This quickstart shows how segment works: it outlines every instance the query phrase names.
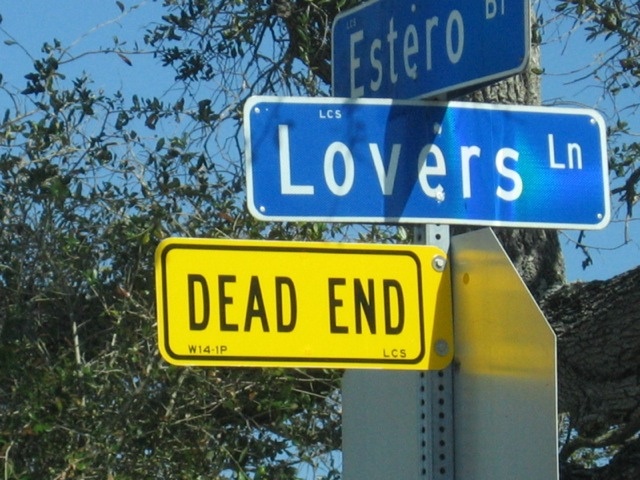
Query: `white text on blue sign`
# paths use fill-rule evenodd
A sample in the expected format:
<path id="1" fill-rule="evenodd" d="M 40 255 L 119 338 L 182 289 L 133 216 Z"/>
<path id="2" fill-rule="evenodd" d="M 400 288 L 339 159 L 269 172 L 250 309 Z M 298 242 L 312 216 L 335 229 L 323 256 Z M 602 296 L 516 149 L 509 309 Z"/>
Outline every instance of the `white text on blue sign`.
<path id="1" fill-rule="evenodd" d="M 342 13 L 336 18 L 333 29 L 333 56 L 332 60 L 334 95 L 354 98 L 365 97 L 413 98 L 420 96 L 430 96 L 494 81 L 519 72 L 527 65 L 529 50 L 528 1 L 485 0 L 478 1 L 460 0 L 446 2 L 430 1 L 399 2 L 394 0 L 376 0 Z"/>
<path id="2" fill-rule="evenodd" d="M 609 212 L 604 122 L 593 110 L 553 109 L 537 107 L 503 107 L 463 103 L 433 104 L 366 100 L 302 99 L 275 100 L 265 97 L 249 102 L 244 116 L 247 120 L 249 208 L 259 218 L 277 220 L 355 221 L 370 222 L 427 222 L 574 228 L 600 228 L 608 222 Z"/>

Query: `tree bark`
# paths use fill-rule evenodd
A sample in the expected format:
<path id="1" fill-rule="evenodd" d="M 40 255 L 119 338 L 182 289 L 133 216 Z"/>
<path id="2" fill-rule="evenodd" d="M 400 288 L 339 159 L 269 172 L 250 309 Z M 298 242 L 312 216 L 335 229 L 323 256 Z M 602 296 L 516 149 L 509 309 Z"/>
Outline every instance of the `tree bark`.
<path id="1" fill-rule="evenodd" d="M 606 281 L 578 282 L 566 285 L 555 291 L 542 300 L 541 307 L 558 336 L 559 395 L 559 411 L 569 413 L 574 436 L 564 447 L 560 458 L 565 460 L 579 448 L 594 448 L 615 445 L 624 446 L 616 463 L 618 472 L 622 472 L 620 463 L 624 453 L 628 456 L 634 450 L 633 458 L 638 457 L 638 441 L 632 438 L 640 429 L 640 324 L 639 320 L 640 300 L 640 267 Z M 632 478 L 618 475 L 605 478 Z M 637 469 L 632 462 L 628 467 Z"/>

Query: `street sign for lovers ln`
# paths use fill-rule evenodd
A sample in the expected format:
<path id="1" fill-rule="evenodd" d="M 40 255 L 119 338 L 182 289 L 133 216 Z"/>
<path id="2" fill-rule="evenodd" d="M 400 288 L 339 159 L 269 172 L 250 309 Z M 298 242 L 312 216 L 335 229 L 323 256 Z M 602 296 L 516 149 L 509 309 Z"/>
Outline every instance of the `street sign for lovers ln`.
<path id="1" fill-rule="evenodd" d="M 607 225 L 610 215 L 605 122 L 595 110 L 585 109 L 493 105 L 455 102 L 437 103 L 375 99 L 357 99 L 282 97 L 252 97 L 245 105 L 244 117 L 248 207 L 256 218 L 274 221 L 320 221 L 370 223 L 428 223 L 572 229 L 599 229 Z"/>
<path id="2" fill-rule="evenodd" d="M 180 365 L 221 366 L 370 368 L 431 370 L 446 368 L 453 356 L 451 298 L 449 271 L 445 254 L 434 246 L 415 246 L 174 238 L 162 241 L 156 252 L 156 286 L 159 344 L 162 355 L 169 363 Z"/>

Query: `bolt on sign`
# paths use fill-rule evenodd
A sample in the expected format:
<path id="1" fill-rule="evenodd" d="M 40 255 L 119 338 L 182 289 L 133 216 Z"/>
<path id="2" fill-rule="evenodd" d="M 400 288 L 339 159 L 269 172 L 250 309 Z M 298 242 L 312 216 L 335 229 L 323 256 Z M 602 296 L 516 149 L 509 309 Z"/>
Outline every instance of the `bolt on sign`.
<path id="1" fill-rule="evenodd" d="M 160 351 L 165 360 L 174 365 L 219 366 L 357 368 L 432 370 L 444 369 L 452 360 L 453 344 L 450 278 L 446 255 L 434 246 L 350 244 L 297 242 L 169 238 L 159 244 L 155 257 L 158 332 Z"/>

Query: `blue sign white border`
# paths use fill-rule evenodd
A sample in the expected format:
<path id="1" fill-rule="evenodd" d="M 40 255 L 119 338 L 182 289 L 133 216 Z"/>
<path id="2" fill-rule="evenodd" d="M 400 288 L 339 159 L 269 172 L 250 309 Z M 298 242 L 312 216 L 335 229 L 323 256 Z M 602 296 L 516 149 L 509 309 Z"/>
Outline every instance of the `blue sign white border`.
<path id="1" fill-rule="evenodd" d="M 445 100 L 502 80 L 521 73 L 525 70 L 530 60 L 531 36 L 531 28 L 524 28 L 524 38 L 522 39 L 525 49 L 524 56 L 520 65 L 512 69 L 503 71 L 457 84 L 454 84 L 441 89 L 428 92 L 413 97 L 408 100 Z M 332 67 L 331 76 L 332 94 L 335 95 L 333 88 L 336 74 L 340 74 L 344 75 L 344 72 L 336 72 L 333 67 L 335 55 L 335 42 L 333 41 L 336 25 L 344 19 L 355 14 L 360 10 L 364 9 L 383 0 L 369 0 L 357 6 L 339 13 L 335 18 L 332 24 Z M 524 25 L 527 26 L 531 25 L 529 0 L 519 0 L 524 2 Z"/>
<path id="2" fill-rule="evenodd" d="M 378 224 L 434 224 L 546 229 L 567 230 L 599 230 L 605 228 L 611 220 L 610 188 L 608 174 L 608 157 L 606 137 L 606 122 L 597 110 L 585 108 L 494 104 L 456 101 L 444 102 L 412 100 L 372 99 L 363 98 L 355 99 L 335 97 L 298 97 L 252 96 L 245 103 L 243 113 L 243 127 L 245 143 L 245 156 L 244 161 L 246 180 L 247 207 L 251 215 L 256 219 L 269 222 L 312 222 Z M 253 193 L 254 177 L 252 163 L 252 149 L 249 116 L 252 109 L 264 102 L 290 104 L 313 104 L 324 106 L 351 104 L 364 105 L 389 105 L 442 106 L 463 109 L 480 109 L 501 111 L 555 113 L 565 115 L 589 115 L 598 126 L 601 149 L 600 155 L 602 176 L 604 213 L 596 224 L 560 224 L 556 223 L 490 220 L 481 220 L 454 218 L 407 217 L 346 216 L 334 217 L 321 215 L 313 216 L 266 215 L 256 206 Z"/>

